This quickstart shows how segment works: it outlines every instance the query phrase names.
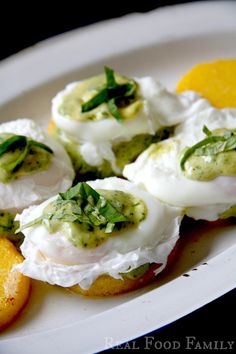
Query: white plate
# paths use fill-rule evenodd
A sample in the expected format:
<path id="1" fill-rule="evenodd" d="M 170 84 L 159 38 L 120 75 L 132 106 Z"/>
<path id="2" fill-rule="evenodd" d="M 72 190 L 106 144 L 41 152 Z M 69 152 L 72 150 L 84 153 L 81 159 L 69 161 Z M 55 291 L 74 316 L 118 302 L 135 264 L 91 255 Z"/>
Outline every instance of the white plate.
<path id="1" fill-rule="evenodd" d="M 224 1 L 220 2 L 204 2 L 165 8 L 142 15 L 136 14 L 90 26 L 52 39 L 24 51 L 2 62 L 0 69 L 0 87 L 1 120 L 7 120 L 26 116 L 36 119 L 45 124 L 49 119 L 51 98 L 68 82 L 87 77 L 102 71 L 105 63 L 120 72 L 137 76 L 151 74 L 172 89 L 183 73 L 196 63 L 212 59 L 236 57 L 236 23 L 235 19 L 236 3 Z M 97 352 L 110 346 L 121 343 L 154 330 L 191 312 L 235 287 L 236 257 L 236 235 L 234 226 L 225 226 L 225 228 L 209 230 L 198 230 L 183 241 L 181 254 L 173 270 L 154 284 L 142 290 L 122 296 L 106 299 L 87 299 L 68 293 L 55 287 L 34 282 L 31 299 L 21 318 L 8 330 L 1 334 L 0 351 L 9 354 L 26 354 L 47 352 L 54 354 Z M 188 271 L 189 277 L 181 276 Z"/>

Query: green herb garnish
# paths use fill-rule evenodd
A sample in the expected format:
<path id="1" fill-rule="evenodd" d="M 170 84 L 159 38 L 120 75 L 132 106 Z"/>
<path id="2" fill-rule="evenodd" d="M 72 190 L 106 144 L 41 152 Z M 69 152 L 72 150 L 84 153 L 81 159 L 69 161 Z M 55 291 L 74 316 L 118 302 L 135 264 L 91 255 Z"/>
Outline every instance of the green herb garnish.
<path id="1" fill-rule="evenodd" d="M 32 146 L 35 146 L 39 148 L 43 149 L 52 154 L 53 152 L 51 148 L 44 144 L 34 140 L 21 135 L 12 135 L 1 143 L 0 146 L 0 159 L 4 155 L 9 152 L 13 152 L 19 149 L 19 153 L 15 159 L 15 160 L 10 162 L 0 163 L 0 167 L 4 169 L 7 173 L 13 173 L 17 171 L 25 160 Z"/>
<path id="2" fill-rule="evenodd" d="M 25 136 L 15 135 L 6 140 L 2 143 L 0 145 L 0 157 L 4 155 L 5 153 L 16 150 L 17 149 L 22 149 L 22 151 L 19 155 L 16 160 L 12 162 L 5 165 L 4 168 L 7 172 L 14 172 L 21 165 L 25 158 L 27 154 L 28 150 L 28 144 L 27 139 Z"/>
<path id="3" fill-rule="evenodd" d="M 185 151 L 180 161 L 180 166 L 183 171 L 185 170 L 185 164 L 188 159 L 192 156 L 213 156 L 223 152 L 226 152 L 236 150 L 236 137 L 233 131 L 225 130 L 224 135 L 215 135 L 204 125 L 203 131 L 207 137 L 201 141 L 186 150 Z"/>
<path id="4" fill-rule="evenodd" d="M 106 233 L 111 233 L 117 223 L 125 222 L 129 221 L 127 217 L 121 213 L 105 198 L 92 188 L 85 182 L 81 182 L 64 193 L 60 193 L 57 199 L 48 206 L 44 211 L 42 216 L 23 226 L 21 230 L 38 224 L 43 223 L 50 228 L 50 224 L 54 221 L 71 222 L 83 223 L 88 225 L 92 229 L 97 226 L 104 228 Z"/>
<path id="5" fill-rule="evenodd" d="M 45 150 L 46 151 L 52 154 L 53 154 L 53 150 L 50 147 L 43 143 L 30 139 L 28 139 L 29 145 L 30 146 L 35 146 Z"/>
<path id="6" fill-rule="evenodd" d="M 13 135 L 0 144 L 0 157 L 7 152 L 13 150 L 17 148 L 23 147 L 24 148 L 27 144 L 27 139 L 25 136 L 17 135 Z"/>
<path id="7" fill-rule="evenodd" d="M 113 71 L 110 67 L 105 67 L 106 84 L 104 86 L 97 94 L 88 101 L 82 104 L 82 112 L 84 113 L 89 111 L 95 108 L 104 103 L 107 103 L 109 111 L 118 121 L 122 121 L 122 117 L 119 111 L 119 107 L 127 106 L 134 98 L 135 93 L 137 85 L 133 80 L 123 84 L 118 84 L 115 79 L 114 69 Z"/>

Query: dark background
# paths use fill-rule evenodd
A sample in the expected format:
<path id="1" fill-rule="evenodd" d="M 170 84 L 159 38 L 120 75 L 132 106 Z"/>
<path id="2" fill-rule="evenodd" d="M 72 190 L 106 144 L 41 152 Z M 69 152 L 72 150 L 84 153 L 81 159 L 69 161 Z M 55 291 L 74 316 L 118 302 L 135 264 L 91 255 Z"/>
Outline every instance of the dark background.
<path id="1" fill-rule="evenodd" d="M 134 12 L 146 12 L 161 6 L 190 2 L 191 1 L 172 1 L 144 0 L 141 4 L 135 1 L 95 1 L 83 3 L 79 0 L 76 2 L 69 1 L 59 2 L 50 2 L 51 6 L 45 5 L 41 2 L 34 2 L 28 3 L 21 1 L 17 4 L 10 2 L 2 8 L 0 20 L 0 59 L 3 59 L 17 52 L 42 40 L 72 29 L 88 25 L 92 23 Z M 189 315 L 149 335 L 154 336 L 156 341 L 179 341 L 183 344 L 180 351 L 184 352 L 184 345 L 186 336 L 195 336 L 199 341 L 230 340 L 236 340 L 235 324 L 236 290 L 234 290 L 229 293 Z M 135 346 L 140 348 L 143 351 L 145 347 L 145 337 L 135 340 Z M 133 343 L 129 341 L 129 346 L 123 346 L 123 348 L 132 348 Z M 234 346 L 234 352 L 236 347 L 236 342 Z M 166 353 L 172 350 L 165 350 Z M 119 351 L 114 349 L 112 352 Z"/>
<path id="2" fill-rule="evenodd" d="M 41 40 L 64 32 L 76 28 L 88 25 L 92 23 L 111 18 L 119 17 L 126 14 L 134 12 L 146 12 L 159 7 L 180 3 L 186 3 L 191 1 L 171 1 L 149 0 L 138 1 L 124 0 L 112 0 L 108 1 L 100 0 L 84 0 L 70 1 L 72 0 L 52 1 L 48 0 L 45 5 L 42 1 L 18 1 L 14 2 L 9 0 L 1 3 L 0 14 L 0 60 L 20 50 L 36 43 Z"/>

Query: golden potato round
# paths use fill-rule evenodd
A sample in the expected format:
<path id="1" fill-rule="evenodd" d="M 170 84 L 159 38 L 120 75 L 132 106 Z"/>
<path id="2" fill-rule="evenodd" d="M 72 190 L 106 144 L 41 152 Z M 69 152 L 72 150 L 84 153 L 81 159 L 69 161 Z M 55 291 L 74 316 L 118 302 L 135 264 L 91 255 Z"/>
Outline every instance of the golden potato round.
<path id="1" fill-rule="evenodd" d="M 146 273 L 142 277 L 133 280 L 125 278 L 121 280 L 122 279 L 115 279 L 108 275 L 103 275 L 96 279 L 96 280 L 88 290 L 83 290 L 78 284 L 70 288 L 73 292 L 79 293 L 86 296 L 108 296 L 115 295 L 123 293 L 140 288 L 145 285 L 149 283 L 155 279 L 154 270 L 160 266 L 158 265 L 152 265 Z"/>
<path id="2" fill-rule="evenodd" d="M 232 107 L 236 107 L 236 59 L 220 60 L 212 62 L 199 64 L 195 66 L 182 77 L 177 85 L 176 92 L 180 93 L 187 90 L 192 90 L 200 94 L 205 98 L 206 98 L 210 101 L 212 105 L 218 108 Z"/>
<path id="3" fill-rule="evenodd" d="M 11 271 L 13 266 L 23 261 L 23 257 L 19 253 L 11 242 L 5 238 L 0 238 L 0 330 L 2 330 L 6 327 L 13 322 L 26 303 L 29 297 L 30 289 L 30 279 L 24 276 L 17 271 Z"/>
<path id="4" fill-rule="evenodd" d="M 88 290 L 83 290 L 78 284 L 70 288 L 73 292 L 81 294 L 87 296 L 96 297 L 100 297 L 116 295 L 135 290 L 140 288 L 150 283 L 155 280 L 157 276 L 156 276 L 154 272 L 161 264 L 151 264 L 148 270 L 142 277 L 135 279 L 130 279 L 126 278 L 120 279 L 115 279 L 108 275 L 103 275 L 96 279 L 96 280 L 91 286 Z M 174 248 L 170 254 L 168 258 L 166 269 L 172 265 L 175 259 L 178 252 L 178 241 Z"/>

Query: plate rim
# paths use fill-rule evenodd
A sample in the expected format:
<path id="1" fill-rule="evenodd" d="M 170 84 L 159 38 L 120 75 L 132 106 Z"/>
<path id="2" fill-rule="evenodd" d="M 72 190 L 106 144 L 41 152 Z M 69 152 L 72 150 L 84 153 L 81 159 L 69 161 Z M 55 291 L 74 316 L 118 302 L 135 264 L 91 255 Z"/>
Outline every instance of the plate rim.
<path id="1" fill-rule="evenodd" d="M 0 81 L 4 89 L 0 94 L 0 104 L 11 100 L 21 92 L 28 91 L 34 87 L 40 85 L 50 79 L 51 80 L 68 72 L 68 66 L 71 71 L 85 67 L 88 62 L 93 63 L 93 57 L 97 61 L 116 55 L 125 51 L 135 50 L 140 47 L 140 42 L 148 45 L 196 36 L 214 33 L 219 31 L 218 23 L 221 22 L 220 32 L 236 32 L 236 27 L 235 20 L 232 9 L 235 8 L 235 2 L 228 0 L 224 1 L 213 1 L 195 2 L 163 7 L 146 13 L 132 13 L 119 18 L 111 19 L 73 30 L 42 41 L 11 56 L 3 60 L 0 64 Z M 129 30 L 129 36 L 124 36 L 123 32 Z M 41 65 L 47 57 L 47 65 Z M 86 47 L 86 51 L 81 51 L 80 48 Z M 171 26 L 167 26 L 166 23 L 171 23 Z M 68 50 L 71 56 L 66 55 Z M 56 65 L 54 58 L 57 58 Z M 27 75 L 30 70 L 31 75 Z M 112 38 L 111 33 L 115 35 Z M 60 50 L 63 46 L 64 50 Z"/>
<path id="2" fill-rule="evenodd" d="M 71 348 L 65 348 L 72 353 L 77 353 L 75 345 L 79 338 L 78 333 L 82 321 L 84 329 L 80 339 L 83 340 L 83 353 L 99 351 L 106 349 L 103 336 L 109 332 L 117 345 L 150 332 L 172 322 L 206 304 L 234 288 L 236 284 L 233 274 L 232 269 L 236 269 L 236 244 L 210 260 L 208 269 L 203 266 L 199 267 L 200 271 L 187 278 L 179 277 L 165 284 L 165 289 L 160 287 L 123 304 L 119 305 L 118 318 L 114 314 L 110 317 L 113 309 L 108 310 L 72 325 L 68 325 L 57 329 L 13 338 L 0 338 L 1 347 L 11 354 L 17 348 L 19 354 L 24 352 L 24 354 L 31 353 L 33 343 L 37 340 L 37 353 L 47 349 L 60 354 L 65 354 L 63 342 L 70 343 Z M 9 89 L 6 96 L 0 92 L 0 103 L 16 97 L 21 91 L 29 90 L 33 87 L 42 83 L 48 78 L 48 72 L 53 64 L 51 56 L 57 54 L 61 46 L 72 49 L 74 41 L 82 45 L 89 37 L 98 43 L 98 39 L 103 37 L 107 30 L 119 37 L 121 26 L 139 26 L 154 18 L 158 24 L 158 29 L 162 31 L 155 35 L 152 25 L 141 38 L 143 39 L 150 34 L 148 38 L 148 44 L 154 43 L 158 44 L 166 41 L 197 36 L 205 33 L 209 34 L 217 32 L 217 18 L 221 17 L 221 31 L 231 32 L 236 30 L 236 23 L 230 18 L 231 6 L 236 6 L 232 1 L 207 1 L 205 2 L 196 2 L 160 8 L 144 14 L 130 14 L 117 19 L 108 20 L 78 29 L 69 32 L 46 40 L 6 59 L 0 65 L 0 81 L 8 85 Z M 158 325 L 150 316 L 156 314 L 158 307 L 154 306 L 157 293 L 167 292 L 169 298 L 175 289 L 177 284 L 179 298 L 187 292 L 191 296 L 191 302 L 177 313 L 162 318 Z M 97 49 L 97 43 L 93 48 L 89 48 L 88 52 L 84 55 L 79 63 L 73 60 L 66 64 L 64 55 L 51 73 L 50 80 L 66 72 L 69 65 L 70 71 L 83 65 Z M 118 41 L 116 46 L 107 49 L 103 42 L 101 50 L 101 58 L 96 57 L 96 61 L 105 57 L 117 54 L 140 47 L 140 42 L 132 41 L 133 36 L 127 38 L 123 45 Z M 202 293 L 199 300 L 198 285 L 210 278 L 217 280 L 223 271 L 222 261 L 224 265 L 224 273 L 227 269 L 230 275 L 224 282 L 224 288 L 215 281 L 215 292 L 210 291 L 206 288 Z M 50 67 L 31 76 L 29 80 L 24 76 L 29 67 L 34 68 L 42 54 L 51 58 Z M 189 32 L 189 22 L 198 21 L 203 12 L 208 15 L 208 22 L 201 26 L 193 26 Z M 109 329 L 95 326 L 93 335 L 88 336 L 96 321 L 109 319 Z M 22 87 L 11 85 L 17 74 L 20 82 L 24 82 Z M 122 328 L 124 324 L 129 327 L 129 332 L 117 334 L 118 329 Z M 132 325 L 143 319 L 144 323 L 138 328 L 132 330 Z M 174 27 L 165 29 L 165 21 L 174 21 Z M 182 19 L 186 16 L 188 12 L 188 21 L 182 23 Z M 227 18 L 226 22 L 222 20 L 222 10 L 224 6 L 223 17 Z M 140 310 L 137 317 L 136 309 L 138 306 Z M 110 36 L 108 43 L 113 44 Z M 22 338 L 25 342 L 22 349 Z M 43 74 L 39 81 L 39 73 Z M 215 14 L 211 14 L 214 7 Z M 194 14 L 193 19 L 190 14 Z"/>

